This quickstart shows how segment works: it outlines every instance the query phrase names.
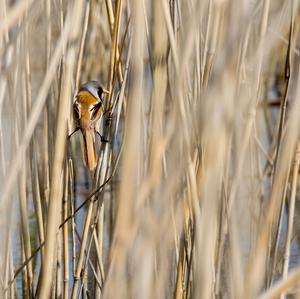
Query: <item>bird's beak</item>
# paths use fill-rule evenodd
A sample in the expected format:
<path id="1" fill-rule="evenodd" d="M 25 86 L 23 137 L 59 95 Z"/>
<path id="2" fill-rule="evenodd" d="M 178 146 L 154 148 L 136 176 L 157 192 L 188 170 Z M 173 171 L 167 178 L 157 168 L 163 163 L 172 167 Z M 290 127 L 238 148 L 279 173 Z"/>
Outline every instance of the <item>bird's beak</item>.
<path id="1" fill-rule="evenodd" d="M 110 91 L 104 88 L 103 89 L 103 93 L 108 94 L 110 94 Z"/>

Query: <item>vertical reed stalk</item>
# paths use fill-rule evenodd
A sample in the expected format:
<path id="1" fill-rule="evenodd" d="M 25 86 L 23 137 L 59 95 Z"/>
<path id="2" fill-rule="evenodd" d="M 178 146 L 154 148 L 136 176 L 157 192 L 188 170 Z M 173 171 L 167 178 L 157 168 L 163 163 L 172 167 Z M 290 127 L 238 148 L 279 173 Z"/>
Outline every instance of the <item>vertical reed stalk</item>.
<path id="1" fill-rule="evenodd" d="M 57 124 L 56 138 L 53 169 L 52 174 L 50 193 L 50 198 L 47 223 L 47 228 L 45 242 L 45 253 L 42 268 L 41 283 L 38 292 L 38 298 L 48 298 L 50 294 L 51 280 L 51 275 L 49 278 L 49 274 L 54 263 L 54 254 L 56 246 L 56 236 L 58 228 L 58 221 L 57 212 L 60 205 L 60 183 L 62 174 L 63 162 L 65 158 L 65 149 L 67 126 L 67 112 L 68 102 L 71 97 L 71 76 L 73 72 L 75 63 L 75 47 L 73 46 L 69 48 L 66 59 L 66 70 L 62 82 L 60 82 L 61 93 L 61 97 L 59 102 Z M 82 6 L 80 2 L 76 1 L 69 19 L 66 19 L 66 24 L 70 25 L 71 20 L 78 20 L 73 26 L 72 36 L 70 33 L 70 40 L 75 41 L 78 36 L 81 17 Z"/>
<path id="2" fill-rule="evenodd" d="M 63 226 L 63 265 L 64 269 L 63 298 L 68 298 L 69 284 L 69 242 L 68 227 L 68 223 L 66 222 Z M 69 191 L 69 174 L 68 161 L 65 162 L 64 182 L 64 186 L 63 205 L 62 209 L 63 211 L 63 215 L 62 219 L 63 221 L 68 217 L 68 213 Z"/>
<path id="3" fill-rule="evenodd" d="M 296 146 L 292 176 L 291 191 L 291 196 L 289 201 L 287 231 L 287 233 L 285 242 L 285 246 L 283 264 L 283 268 L 282 275 L 283 279 L 286 279 L 288 274 L 290 255 L 292 237 L 294 218 L 295 205 L 298 177 L 300 158 L 300 143 L 298 142 Z M 285 299 L 285 292 L 283 292 L 280 296 L 281 299 Z"/>
<path id="4" fill-rule="evenodd" d="M 88 209 L 86 215 L 84 226 L 83 233 L 81 241 L 79 254 L 75 272 L 74 273 L 74 282 L 72 290 L 72 294 L 71 298 L 73 299 L 77 298 L 78 287 L 79 285 L 79 280 L 81 277 L 83 262 L 84 254 L 87 240 L 91 222 L 93 211 L 93 199 L 92 199 L 89 204 Z"/>

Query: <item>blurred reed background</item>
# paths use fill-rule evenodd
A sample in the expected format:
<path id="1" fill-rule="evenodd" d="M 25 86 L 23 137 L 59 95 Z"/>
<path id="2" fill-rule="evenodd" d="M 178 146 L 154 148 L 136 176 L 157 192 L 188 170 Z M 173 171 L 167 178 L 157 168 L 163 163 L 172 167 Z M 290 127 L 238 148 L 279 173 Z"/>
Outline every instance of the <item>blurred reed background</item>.
<path id="1" fill-rule="evenodd" d="M 299 0 L 238 0 L 115 0 L 64 0 L 22 1 L 0 0 L 0 237 L 0 298 L 288 298 L 300 298 L 299 233 L 300 226 L 298 178 L 300 154 Z M 105 100 L 105 114 L 99 126 L 109 143 L 96 143 L 99 157 L 96 171 L 90 172 L 83 166 L 80 150 L 80 133 L 67 138 L 73 129 L 71 106 L 79 85 L 91 79 L 99 81 L 112 92 Z"/>

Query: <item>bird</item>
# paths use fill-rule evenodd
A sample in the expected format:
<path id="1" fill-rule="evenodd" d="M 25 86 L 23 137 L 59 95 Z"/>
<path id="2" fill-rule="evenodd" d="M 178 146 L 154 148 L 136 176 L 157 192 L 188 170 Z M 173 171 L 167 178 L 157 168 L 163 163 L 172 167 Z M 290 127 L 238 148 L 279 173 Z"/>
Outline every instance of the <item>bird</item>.
<path id="1" fill-rule="evenodd" d="M 101 142 L 106 140 L 96 131 L 96 124 L 103 114 L 103 100 L 104 94 L 110 94 L 110 92 L 103 87 L 98 81 L 93 80 L 88 82 L 81 85 L 77 93 L 76 98 L 73 104 L 73 117 L 74 121 L 75 129 L 72 134 L 69 135 L 69 137 L 79 130 L 81 131 L 83 139 L 82 153 L 85 166 L 90 170 L 92 170 L 96 167 L 97 163 L 97 158 L 95 142 L 95 133 L 99 134 L 101 138 Z"/>

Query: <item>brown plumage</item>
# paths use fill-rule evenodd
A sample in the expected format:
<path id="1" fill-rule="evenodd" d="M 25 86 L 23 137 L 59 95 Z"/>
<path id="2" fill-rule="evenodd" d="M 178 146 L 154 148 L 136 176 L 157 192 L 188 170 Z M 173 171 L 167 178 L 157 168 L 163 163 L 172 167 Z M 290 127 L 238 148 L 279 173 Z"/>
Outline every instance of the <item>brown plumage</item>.
<path id="1" fill-rule="evenodd" d="M 80 130 L 82 134 L 83 140 L 83 146 L 82 150 L 83 158 L 85 164 L 91 171 L 95 168 L 97 164 L 97 158 L 95 142 L 95 128 L 98 121 L 102 115 L 103 111 L 103 107 L 102 103 L 103 93 L 110 93 L 102 87 L 99 82 L 95 81 L 89 81 L 81 86 L 77 95 L 76 100 L 73 105 L 73 114 L 75 125 L 75 130 Z"/>

